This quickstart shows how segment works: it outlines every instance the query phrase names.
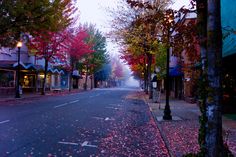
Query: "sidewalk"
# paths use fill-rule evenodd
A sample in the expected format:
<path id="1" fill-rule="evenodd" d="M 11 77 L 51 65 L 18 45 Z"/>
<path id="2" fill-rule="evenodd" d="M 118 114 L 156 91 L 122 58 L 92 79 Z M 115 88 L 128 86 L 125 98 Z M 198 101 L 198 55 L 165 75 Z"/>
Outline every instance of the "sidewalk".
<path id="1" fill-rule="evenodd" d="M 31 100 L 37 98 L 45 97 L 50 96 L 58 96 L 70 94 L 76 93 L 84 91 L 83 89 L 74 89 L 69 92 L 69 90 L 63 90 L 58 92 L 52 91 L 47 91 L 45 95 L 41 95 L 41 93 L 40 92 L 30 93 L 26 93 L 21 95 L 21 98 L 15 98 L 15 97 L 14 93 L 13 95 L 0 95 L 0 105 L 4 104 L 8 103 L 6 104 L 15 103 L 16 101 L 20 101 Z"/>
<path id="2" fill-rule="evenodd" d="M 152 114 L 156 120 L 158 127 L 172 157 L 180 157 L 185 154 L 190 153 L 197 153 L 199 149 L 198 140 L 198 136 L 199 122 L 198 118 L 200 114 L 199 107 L 195 104 L 188 103 L 182 100 L 170 100 L 171 113 L 173 120 L 171 121 L 163 121 L 162 119 L 163 113 L 164 115 L 165 99 L 163 98 L 161 99 L 161 103 L 153 103 L 152 100 L 148 99 L 148 95 L 145 95 L 144 92 L 141 92 L 143 97 L 145 101 L 148 105 Z M 236 121 L 227 118 L 223 115 L 223 132 L 225 141 L 228 145 L 235 157 L 236 155 Z"/>

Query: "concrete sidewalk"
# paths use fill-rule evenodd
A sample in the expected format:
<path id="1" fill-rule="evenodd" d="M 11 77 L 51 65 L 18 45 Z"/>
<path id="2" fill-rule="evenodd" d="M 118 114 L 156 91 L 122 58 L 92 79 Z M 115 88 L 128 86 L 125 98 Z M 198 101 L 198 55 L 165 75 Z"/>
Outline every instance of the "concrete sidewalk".
<path id="1" fill-rule="evenodd" d="M 161 99 L 161 103 L 153 103 L 152 100 L 148 99 L 148 95 L 145 95 L 144 92 L 141 92 L 143 97 L 145 101 L 148 105 L 152 114 L 156 120 L 158 128 L 160 129 L 163 138 L 168 148 L 171 155 L 175 157 L 180 157 L 185 154 L 190 153 L 197 153 L 199 150 L 198 140 L 199 118 L 200 113 L 199 108 L 196 104 L 192 104 L 182 100 L 170 100 L 171 113 L 173 120 L 171 121 L 162 121 L 162 117 L 164 114 L 165 100 L 163 96 Z M 224 139 L 227 144 L 234 155 L 236 157 L 236 121 L 227 118 L 223 115 L 223 129 Z"/>

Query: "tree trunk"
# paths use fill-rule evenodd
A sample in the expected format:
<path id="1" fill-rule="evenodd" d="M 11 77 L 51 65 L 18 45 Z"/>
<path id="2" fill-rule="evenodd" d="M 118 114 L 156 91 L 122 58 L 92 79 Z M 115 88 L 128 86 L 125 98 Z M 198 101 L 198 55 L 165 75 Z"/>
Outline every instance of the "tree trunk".
<path id="1" fill-rule="evenodd" d="M 206 128 L 206 156 L 209 157 L 222 157 L 224 150 L 223 146 L 222 129 L 222 123 L 221 102 L 222 98 L 221 83 L 221 71 L 222 49 L 222 40 L 221 21 L 220 0 L 208 0 L 208 8 L 207 31 L 207 52 L 208 78 L 207 76 L 208 82 L 208 92 L 206 104 L 206 115 L 207 119 Z"/>
<path id="2" fill-rule="evenodd" d="M 206 91 L 207 81 L 206 83 L 207 77 L 206 62 L 207 42 L 207 1 L 205 0 L 197 0 L 197 23 L 198 37 L 200 48 L 200 52 L 202 67 L 200 73 L 201 76 L 199 82 L 200 80 L 199 95 L 199 99 L 200 105 L 201 115 L 199 120 L 200 122 L 199 134 L 198 139 L 200 147 L 200 152 L 203 154 L 205 154 L 205 148 L 206 124 Z"/>
<path id="3" fill-rule="evenodd" d="M 72 58 L 71 60 L 71 70 L 69 74 L 69 92 L 71 92 L 72 88 L 72 76 L 73 72 L 75 65 L 74 67 L 74 62 Z"/>
<path id="4" fill-rule="evenodd" d="M 72 73 L 74 73 L 70 71 L 69 74 L 69 92 L 71 92 L 72 88 Z"/>
<path id="5" fill-rule="evenodd" d="M 148 87 L 149 99 L 152 99 L 152 93 L 153 95 L 152 87 L 151 76 L 151 72 L 152 58 L 152 54 L 148 53 L 147 55 L 148 61 L 147 74 L 148 72 Z"/>
<path id="6" fill-rule="evenodd" d="M 87 90 L 87 86 L 88 78 L 88 65 L 86 65 L 86 76 L 84 86 L 84 90 Z"/>
<path id="7" fill-rule="evenodd" d="M 92 91 L 93 87 L 93 77 L 91 73 L 91 84 L 90 88 Z"/>
<path id="8" fill-rule="evenodd" d="M 48 65 L 48 61 L 49 60 L 45 59 L 45 63 L 44 72 L 43 85 L 42 83 L 41 95 L 45 95 L 45 91 L 46 81 L 47 75 Z"/>
<path id="9" fill-rule="evenodd" d="M 148 79 L 147 66 L 146 58 L 144 58 L 144 91 L 147 95 L 148 93 Z"/>

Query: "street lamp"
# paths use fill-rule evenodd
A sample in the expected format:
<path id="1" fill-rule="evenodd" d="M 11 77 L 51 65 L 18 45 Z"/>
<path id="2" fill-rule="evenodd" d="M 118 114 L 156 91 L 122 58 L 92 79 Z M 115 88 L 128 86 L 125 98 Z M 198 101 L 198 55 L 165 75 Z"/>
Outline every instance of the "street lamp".
<path id="1" fill-rule="evenodd" d="M 167 56 L 166 73 L 166 83 L 165 81 L 166 85 L 166 102 L 164 110 L 164 114 L 163 119 L 166 120 L 172 120 L 171 112 L 169 102 L 169 96 L 170 92 L 169 83 L 170 78 L 169 73 L 169 68 L 170 52 L 170 47 L 169 49 L 170 43 L 170 25 L 173 21 L 173 20 L 170 15 L 171 14 L 167 14 L 165 18 L 167 26 L 167 44 L 168 42 L 167 49 Z"/>
<path id="2" fill-rule="evenodd" d="M 18 62 L 17 71 L 17 76 L 16 74 L 17 78 L 16 87 L 16 92 L 15 96 L 16 98 L 20 98 L 20 84 L 19 86 L 20 80 L 20 50 L 22 46 L 22 42 L 20 40 L 17 44 L 18 52 L 18 59 L 17 64 Z"/>

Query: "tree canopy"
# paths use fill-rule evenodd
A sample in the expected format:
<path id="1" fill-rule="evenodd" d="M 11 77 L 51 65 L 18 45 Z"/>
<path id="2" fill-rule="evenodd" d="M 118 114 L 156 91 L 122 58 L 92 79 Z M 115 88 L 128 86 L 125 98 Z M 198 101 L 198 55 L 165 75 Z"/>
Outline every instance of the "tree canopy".
<path id="1" fill-rule="evenodd" d="M 2 0 L 0 3 L 1 4 L 0 13 L 0 46 L 15 46 L 16 41 L 20 40 L 23 33 L 27 33 L 33 35 L 34 35 L 34 32 L 38 32 L 44 30 L 55 32 L 60 31 L 71 24 L 73 20 L 71 16 L 76 10 L 75 6 L 72 0 L 42 0 L 38 1 L 32 0 Z"/>

